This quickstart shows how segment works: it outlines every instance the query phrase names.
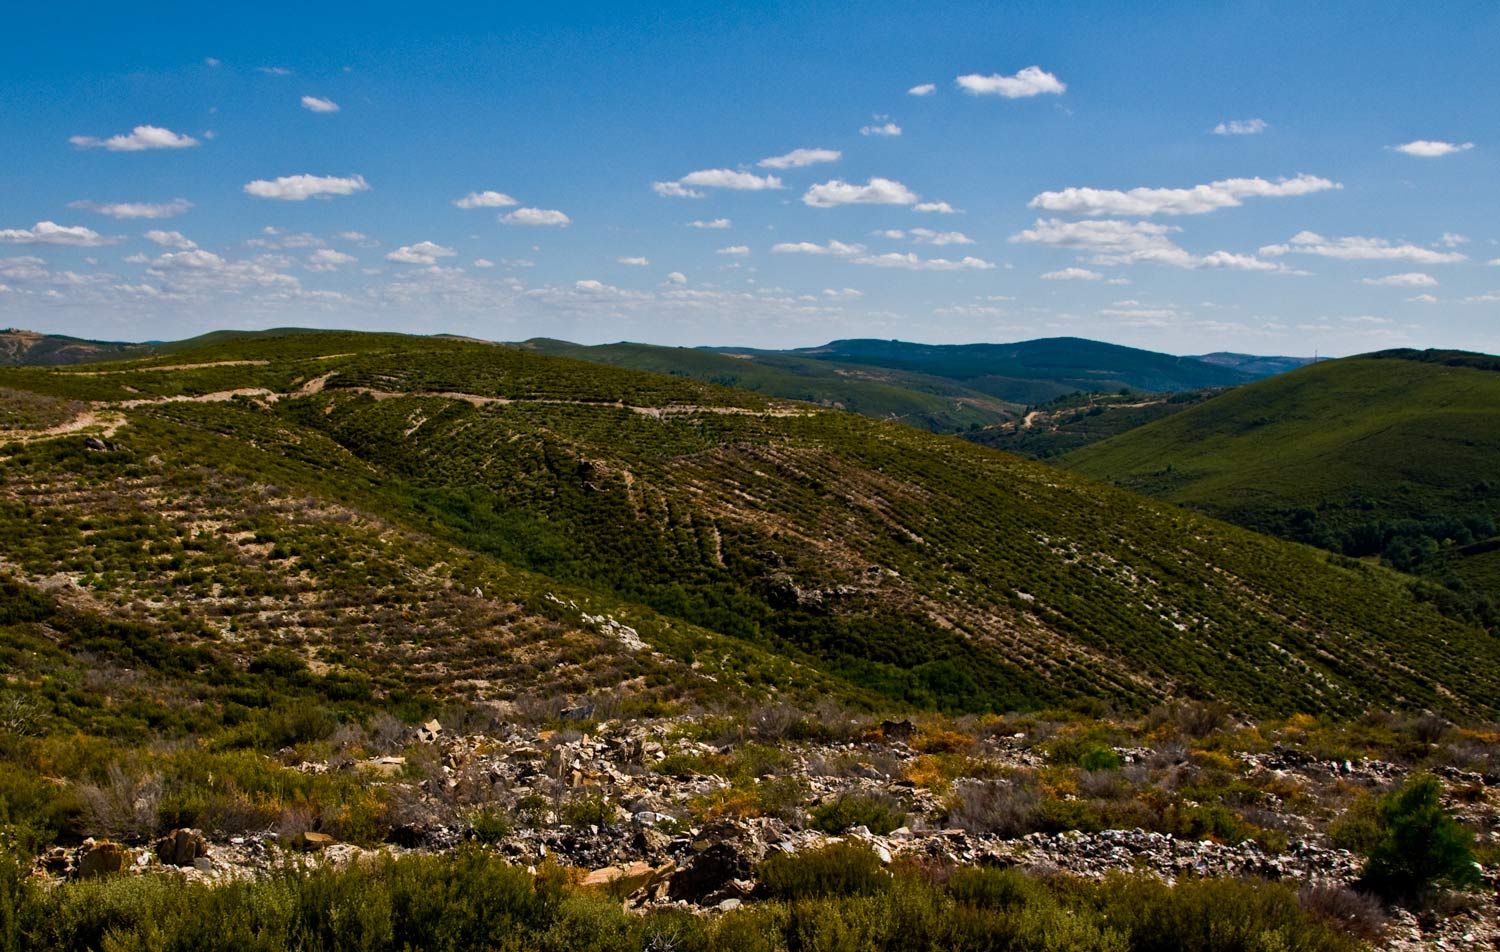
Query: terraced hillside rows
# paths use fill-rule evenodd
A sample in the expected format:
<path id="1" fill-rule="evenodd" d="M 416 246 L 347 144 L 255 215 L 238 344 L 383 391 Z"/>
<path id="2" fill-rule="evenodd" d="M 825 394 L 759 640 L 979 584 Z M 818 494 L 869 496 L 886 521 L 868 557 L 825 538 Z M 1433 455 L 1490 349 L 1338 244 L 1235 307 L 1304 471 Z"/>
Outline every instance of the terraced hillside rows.
<path id="1" fill-rule="evenodd" d="M 1471 354 L 1395 351 L 1321 363 L 1229 392 L 1173 416 L 1078 450 L 1061 460 L 1066 468 L 1251 527 L 1354 556 L 1380 556 L 1389 564 L 1446 582 L 1449 589 L 1432 597 L 1464 600 L 1454 606 L 1500 625 L 1493 602 L 1500 599 L 1500 572 L 1493 554 L 1500 545 L 1500 359 Z"/>
<path id="2" fill-rule="evenodd" d="M 1375 706 L 1490 716 L 1500 656 L 1491 638 L 1414 601 L 1400 576 L 1266 538 L 1004 454 L 908 428 L 675 378 L 617 370 L 477 343 L 374 335 L 325 334 L 235 342 L 144 362 L 77 369 L 13 369 L 0 374 L 15 406 L 0 459 L 0 556 L 9 572 L 75 600 L 146 622 L 182 644 L 208 640 L 241 660 L 288 649 L 321 674 L 369 677 L 381 691 L 452 692 L 509 703 L 613 692 L 753 696 L 782 692 L 958 710 L 1017 709 L 1069 703 L 1139 708 L 1174 694 L 1222 699 L 1249 713 L 1354 713 Z"/>

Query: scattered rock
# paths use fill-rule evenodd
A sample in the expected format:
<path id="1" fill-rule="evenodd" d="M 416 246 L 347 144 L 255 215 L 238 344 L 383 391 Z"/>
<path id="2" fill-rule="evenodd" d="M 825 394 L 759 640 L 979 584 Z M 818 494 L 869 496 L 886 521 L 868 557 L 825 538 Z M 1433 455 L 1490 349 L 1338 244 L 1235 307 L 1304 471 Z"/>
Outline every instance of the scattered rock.
<path id="1" fill-rule="evenodd" d="M 156 848 L 156 856 L 163 864 L 181 867 L 191 867 L 199 859 L 207 856 L 209 847 L 206 839 L 200 830 L 182 828 L 169 834 L 158 841 Z"/>
<path id="2" fill-rule="evenodd" d="M 82 878 L 88 878 L 122 872 L 130 865 L 130 856 L 120 844 L 108 841 L 95 842 L 88 839 L 80 850 L 77 860 L 77 875 Z"/>
<path id="3" fill-rule="evenodd" d="M 289 848 L 305 852 L 318 852 L 337 842 L 332 836 L 320 832 L 310 831 L 304 831 L 292 835 L 287 842 Z"/>

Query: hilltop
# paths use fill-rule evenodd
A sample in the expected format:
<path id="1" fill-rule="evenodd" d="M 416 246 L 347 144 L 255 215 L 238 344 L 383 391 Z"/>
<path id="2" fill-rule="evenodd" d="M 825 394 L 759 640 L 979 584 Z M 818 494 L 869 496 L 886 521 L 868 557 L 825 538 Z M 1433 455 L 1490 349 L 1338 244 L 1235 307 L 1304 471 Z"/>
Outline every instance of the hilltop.
<path id="1" fill-rule="evenodd" d="M 1436 351 L 1391 351 L 1319 363 L 1228 392 L 1177 414 L 1069 454 L 1061 462 L 1066 468 L 1257 529 L 1354 556 L 1380 556 L 1390 565 L 1445 581 L 1455 595 L 1500 596 L 1499 548 L 1500 510 L 1500 359 L 1483 355 Z"/>
<path id="2" fill-rule="evenodd" d="M 458 683 L 476 699 L 511 701 L 523 690 L 580 695 L 624 680 L 605 654 L 583 665 L 548 620 L 570 626 L 593 652 L 619 624 L 640 631 L 670 691 L 780 693 L 797 684 L 854 700 L 959 710 L 1005 710 L 1065 703 L 1102 703 L 1137 709 L 1175 695 L 1219 699 L 1247 712 L 1359 711 L 1371 704 L 1486 714 L 1500 661 L 1484 636 L 1414 601 L 1400 577 L 1264 538 L 1029 462 L 914 429 L 671 377 L 624 371 L 465 341 L 331 333 L 231 341 L 172 356 L 87 369 L 4 370 L 12 435 L 0 467 L 6 531 L 0 555 L 15 574 L 192 639 L 216 633 L 235 656 L 288 646 L 309 664 L 378 674 L 394 663 L 435 692 Z M 674 663 L 726 680 L 670 679 Z"/>

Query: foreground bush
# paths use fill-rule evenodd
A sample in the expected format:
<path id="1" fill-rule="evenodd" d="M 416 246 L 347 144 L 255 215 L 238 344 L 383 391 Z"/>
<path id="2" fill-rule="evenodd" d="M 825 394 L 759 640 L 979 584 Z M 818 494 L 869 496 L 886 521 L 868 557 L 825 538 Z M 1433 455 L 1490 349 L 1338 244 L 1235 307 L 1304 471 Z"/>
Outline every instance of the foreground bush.
<path id="1" fill-rule="evenodd" d="M 74 950 L 121 952 L 381 952 L 416 949 L 426 952 L 537 952 L 673 950 L 677 952 L 826 950 L 912 952 L 988 949 L 1109 952 L 1354 952 L 1358 943 L 1300 907 L 1297 894 L 1283 884 L 1215 880 L 1189 881 L 1173 888 L 1153 879 L 1120 876 L 1096 884 L 1064 877 L 1032 878 L 1012 870 L 976 869 L 949 871 L 899 863 L 888 873 L 863 847 L 843 843 L 834 848 L 775 860 L 762 870 L 782 898 L 706 919 L 675 911 L 636 917 L 615 902 L 568 891 L 562 870 L 544 868 L 536 877 L 476 848 L 444 856 L 385 857 L 341 870 L 289 867 L 258 881 L 209 886 L 168 876 L 122 876 L 46 889 L 25 877 L 15 863 L 0 863 L 0 952 Z"/>
<path id="2" fill-rule="evenodd" d="M 1369 859 L 1362 873 L 1362 884 L 1388 901 L 1409 903 L 1424 900 L 1436 886 L 1468 888 L 1478 884 L 1480 877 L 1473 851 L 1474 836 L 1463 828 L 1441 804 L 1442 786 L 1435 777 L 1425 774 L 1413 778 L 1402 788 L 1381 798 L 1376 810 L 1376 828 L 1380 837 L 1369 853 Z"/>

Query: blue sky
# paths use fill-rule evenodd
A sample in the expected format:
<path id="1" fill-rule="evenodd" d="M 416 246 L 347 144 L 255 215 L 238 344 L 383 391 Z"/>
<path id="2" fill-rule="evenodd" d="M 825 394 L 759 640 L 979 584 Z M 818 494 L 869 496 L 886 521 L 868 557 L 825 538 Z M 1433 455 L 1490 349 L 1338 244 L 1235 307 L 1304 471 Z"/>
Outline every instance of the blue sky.
<path id="1" fill-rule="evenodd" d="M 961 343 L 1072 334 L 1174 352 L 1351 353 L 1398 345 L 1500 350 L 1500 7 L 1492 3 L 938 4 L 281 5 L 213 11 L 199 5 L 31 5 L 8 13 L 0 61 L 0 324 L 112 339 L 176 338 L 220 328 L 302 325 L 601 341 L 802 346 L 853 335 Z"/>

